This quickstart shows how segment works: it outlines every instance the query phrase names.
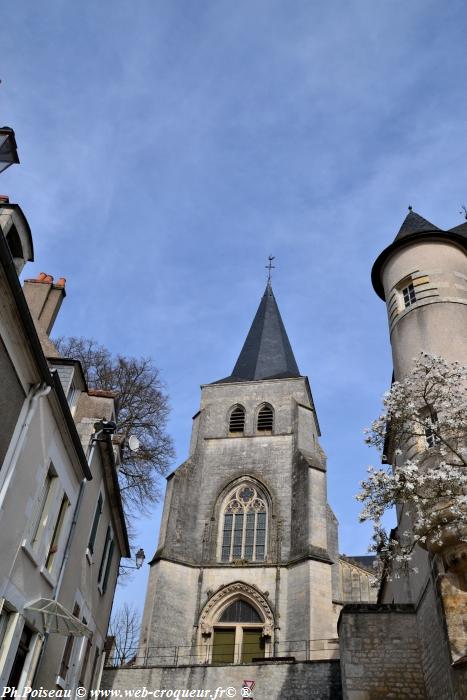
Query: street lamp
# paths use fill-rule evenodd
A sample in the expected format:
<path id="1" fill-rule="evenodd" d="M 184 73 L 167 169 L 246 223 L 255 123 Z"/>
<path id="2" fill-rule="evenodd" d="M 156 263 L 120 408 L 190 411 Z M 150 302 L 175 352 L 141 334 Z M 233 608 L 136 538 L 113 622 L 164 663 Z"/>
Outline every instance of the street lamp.
<path id="1" fill-rule="evenodd" d="M 136 568 L 139 569 L 141 568 L 144 562 L 145 558 L 145 553 L 144 551 L 141 547 L 136 553 L 135 558 Z"/>
<path id="2" fill-rule="evenodd" d="M 19 164 L 19 158 L 17 152 L 17 146 L 13 129 L 6 127 L 0 127 L 0 173 L 13 164 Z"/>
<path id="3" fill-rule="evenodd" d="M 144 562 L 145 558 L 145 554 L 144 550 L 141 547 L 136 553 L 135 558 L 135 562 L 136 566 L 122 565 L 120 563 L 120 568 L 127 569 L 140 569 L 142 566 Z"/>

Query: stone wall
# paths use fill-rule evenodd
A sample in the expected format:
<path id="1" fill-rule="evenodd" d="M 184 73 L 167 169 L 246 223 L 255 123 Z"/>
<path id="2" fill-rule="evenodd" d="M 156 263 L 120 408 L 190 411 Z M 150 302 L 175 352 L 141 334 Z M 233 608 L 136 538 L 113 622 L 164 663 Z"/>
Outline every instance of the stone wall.
<path id="1" fill-rule="evenodd" d="M 327 662 L 309 662 L 293 663 L 279 662 L 264 664 L 247 664 L 239 666 L 209 666 L 157 667 L 148 668 L 138 667 L 123 669 L 105 669 L 101 685 L 102 690 L 117 688 L 123 690 L 146 688 L 151 691 L 158 689 L 180 689 L 211 690 L 213 698 L 217 688 L 233 688 L 237 692 L 234 696 L 232 690 L 230 696 L 224 694 L 222 698 L 231 697 L 241 698 L 241 688 L 244 680 L 255 680 L 255 685 L 253 693 L 254 700 L 277 700 L 285 698 L 296 700 L 338 700 L 342 699 L 339 661 L 329 661 Z"/>
<path id="2" fill-rule="evenodd" d="M 414 607 L 409 605 L 377 605 L 351 604 L 344 607 L 340 618 L 339 627 L 342 678 L 345 700 L 382 700 L 387 698 L 404 699 L 427 698 L 422 668 L 422 660 L 417 628 L 417 621 Z"/>
<path id="3" fill-rule="evenodd" d="M 430 579 L 417 608 L 417 619 L 423 666 L 427 690 L 427 697 L 431 700 L 467 700 L 467 665 L 464 659 L 464 664 L 453 667 L 450 647 L 445 625 L 445 614 L 441 606 L 441 602 L 435 588 L 433 581 Z M 459 624 L 462 624 L 462 615 L 460 609 L 457 616 Z M 441 584 L 446 583 L 448 579 L 444 576 L 439 579 Z M 449 614 L 447 622 L 449 623 Z"/>

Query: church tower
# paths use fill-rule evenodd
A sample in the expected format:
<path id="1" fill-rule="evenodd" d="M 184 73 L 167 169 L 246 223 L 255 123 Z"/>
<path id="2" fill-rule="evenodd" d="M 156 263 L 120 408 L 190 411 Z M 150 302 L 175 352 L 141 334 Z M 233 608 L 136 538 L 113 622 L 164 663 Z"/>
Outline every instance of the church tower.
<path id="1" fill-rule="evenodd" d="M 239 663 L 266 656 L 288 655 L 299 649 L 301 658 L 326 659 L 334 655 L 332 640 L 337 637 L 336 629 L 339 574 L 337 539 L 337 522 L 326 500 L 326 458 L 319 444 L 319 425 L 308 379 L 300 373 L 269 281 L 234 369 L 228 377 L 201 387 L 201 407 L 194 417 L 189 458 L 169 476 L 157 551 L 152 560 L 142 626 L 139 655 L 149 664 L 164 663 L 163 656 L 177 653 L 177 663 Z"/>

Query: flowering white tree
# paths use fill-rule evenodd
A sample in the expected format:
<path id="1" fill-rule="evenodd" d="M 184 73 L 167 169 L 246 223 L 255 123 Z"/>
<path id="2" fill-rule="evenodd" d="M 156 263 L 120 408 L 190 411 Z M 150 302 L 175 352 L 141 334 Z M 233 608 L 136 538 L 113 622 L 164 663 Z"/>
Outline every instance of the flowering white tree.
<path id="1" fill-rule="evenodd" d="M 422 353 L 415 363 L 412 372 L 399 382 L 395 382 L 384 397 L 383 412 L 367 431 L 366 442 L 379 450 L 388 468 L 368 468 L 368 478 L 361 483 L 362 489 L 356 498 L 365 504 L 360 516 L 361 521 L 372 520 L 374 525 L 373 550 L 379 553 L 384 566 L 389 566 L 397 574 L 397 569 L 411 561 L 414 548 L 417 544 L 430 551 L 443 553 L 445 559 L 454 569 L 461 549 L 465 560 L 467 530 L 467 368 L 456 363 Z M 381 521 L 383 514 L 394 506 L 403 507 L 409 527 L 393 536 L 384 528 Z"/>

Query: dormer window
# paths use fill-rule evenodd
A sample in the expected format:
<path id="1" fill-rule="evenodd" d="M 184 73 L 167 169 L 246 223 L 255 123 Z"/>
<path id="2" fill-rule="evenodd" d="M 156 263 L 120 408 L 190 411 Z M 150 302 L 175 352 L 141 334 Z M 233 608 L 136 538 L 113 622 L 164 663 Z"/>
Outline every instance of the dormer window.
<path id="1" fill-rule="evenodd" d="M 13 258 L 23 258 L 23 251 L 20 239 L 16 227 L 12 224 L 6 236 L 6 241 L 10 250 L 11 254 Z"/>
<path id="2" fill-rule="evenodd" d="M 73 379 L 71 380 L 70 386 L 67 393 L 67 401 L 71 409 L 72 408 L 73 408 L 77 398 L 79 392 Z"/>
<path id="3" fill-rule="evenodd" d="M 258 413 L 257 424 L 257 432 L 272 433 L 274 420 L 274 413 L 272 407 L 268 404 L 264 404 L 260 409 Z"/>
<path id="4" fill-rule="evenodd" d="M 229 422 L 229 432 L 235 434 L 243 434 L 245 425 L 245 410 L 242 406 L 238 405 L 233 408 L 231 412 Z"/>
<path id="5" fill-rule="evenodd" d="M 404 302 L 404 306 L 407 308 L 414 304 L 416 301 L 416 294 L 414 286 L 411 282 L 405 287 L 401 291 Z"/>

